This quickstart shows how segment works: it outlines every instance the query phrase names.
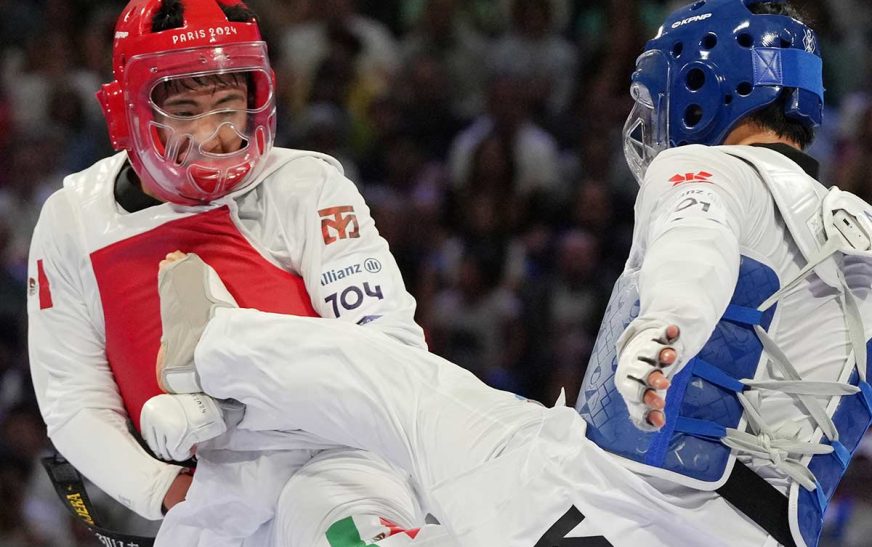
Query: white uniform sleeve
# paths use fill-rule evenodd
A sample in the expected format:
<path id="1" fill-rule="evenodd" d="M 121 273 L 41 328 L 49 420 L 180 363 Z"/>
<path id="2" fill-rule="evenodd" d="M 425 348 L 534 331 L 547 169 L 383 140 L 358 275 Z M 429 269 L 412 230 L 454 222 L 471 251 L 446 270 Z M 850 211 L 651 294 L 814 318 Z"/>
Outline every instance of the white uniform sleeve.
<path id="1" fill-rule="evenodd" d="M 81 274 L 89 268 L 87 255 L 76 241 L 78 232 L 75 213 L 62 190 L 51 197 L 44 206 L 32 240 L 29 263 L 29 352 L 32 376 L 39 405 L 51 439 L 59 452 L 98 487 L 143 517 L 155 520 L 162 518 L 161 505 L 165 494 L 180 468 L 157 461 L 142 449 L 128 430 L 126 413 L 105 356 L 103 328 L 94 318 L 93 307 L 100 297 L 86 291 Z"/>
<path id="2" fill-rule="evenodd" d="M 645 251 L 639 278 L 640 314 L 627 330 L 629 334 L 655 324 L 670 323 L 678 325 L 681 331 L 682 356 L 679 365 L 699 352 L 728 306 L 738 278 L 742 232 L 755 208 L 751 196 L 754 183 L 739 160 L 703 146 L 688 146 L 663 152 L 649 167 L 637 204 L 636 214 Z"/>
<path id="3" fill-rule="evenodd" d="M 396 261 L 390 252 L 388 244 L 378 233 L 368 207 L 355 186 L 334 167 L 324 164 L 324 179 L 317 192 L 299 205 L 303 208 L 298 212 L 305 238 L 301 263 L 301 270 L 314 307 L 320 316 L 348 321 L 378 330 L 408 345 L 426 348 L 423 331 L 414 319 L 416 302 L 406 289 Z"/>

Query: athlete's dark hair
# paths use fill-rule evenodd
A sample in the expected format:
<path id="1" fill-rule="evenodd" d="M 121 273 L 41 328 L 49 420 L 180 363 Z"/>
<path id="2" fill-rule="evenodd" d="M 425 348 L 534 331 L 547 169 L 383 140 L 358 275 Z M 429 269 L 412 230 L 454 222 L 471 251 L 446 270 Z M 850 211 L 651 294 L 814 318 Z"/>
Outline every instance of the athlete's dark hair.
<path id="1" fill-rule="evenodd" d="M 164 0 L 159 10 L 152 19 L 152 32 L 159 32 L 182 27 L 184 23 L 184 6 L 182 0 Z M 219 2 L 220 7 L 227 17 L 228 21 L 235 22 L 244 22 L 253 21 L 258 22 L 257 16 L 248 6 L 241 2 L 233 5 L 226 5 Z"/>
<path id="2" fill-rule="evenodd" d="M 803 149 L 807 148 L 813 141 L 815 136 L 814 129 L 796 120 L 788 118 L 785 114 L 789 94 L 783 91 L 776 101 L 748 115 L 747 120 L 763 128 L 773 131 L 780 137 L 793 141 Z M 800 22 L 805 22 L 801 13 L 794 7 L 786 3 L 765 2 L 751 5 L 749 9 L 756 14 L 786 15 Z"/>

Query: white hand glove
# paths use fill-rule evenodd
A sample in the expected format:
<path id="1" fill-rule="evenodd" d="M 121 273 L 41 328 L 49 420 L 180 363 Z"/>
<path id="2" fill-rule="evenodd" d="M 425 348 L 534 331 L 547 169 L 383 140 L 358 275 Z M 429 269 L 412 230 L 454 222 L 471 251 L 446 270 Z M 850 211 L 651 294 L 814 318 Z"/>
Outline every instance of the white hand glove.
<path id="1" fill-rule="evenodd" d="M 182 394 L 176 395 L 162 394 L 151 398 L 144 405 L 141 412 L 141 433 L 149 447 L 158 457 L 166 461 L 185 461 L 192 457 L 197 444 L 222 435 L 227 429 L 223 412 L 217 401 L 205 394 Z"/>
<path id="2" fill-rule="evenodd" d="M 645 431 L 657 431 L 663 424 L 666 418 L 662 410 L 665 404 L 666 390 L 680 356 L 680 350 L 676 346 L 679 335 L 678 326 L 662 324 L 643 328 L 637 332 L 626 331 L 618 342 L 619 352 L 615 380 L 616 387 L 626 403 L 631 420 L 638 429 Z"/>

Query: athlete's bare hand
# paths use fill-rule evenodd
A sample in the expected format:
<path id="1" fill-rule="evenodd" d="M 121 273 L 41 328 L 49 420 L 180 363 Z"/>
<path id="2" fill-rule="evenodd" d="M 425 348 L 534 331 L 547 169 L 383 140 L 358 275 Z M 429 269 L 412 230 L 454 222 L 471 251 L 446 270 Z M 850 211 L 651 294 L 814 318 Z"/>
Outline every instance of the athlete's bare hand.
<path id="1" fill-rule="evenodd" d="M 168 511 L 177 504 L 185 500 L 188 491 L 192 483 L 193 478 L 190 473 L 180 473 L 175 478 L 165 496 L 163 502 L 164 509 Z"/>
<path id="2" fill-rule="evenodd" d="M 615 380 L 616 386 L 624 398 L 634 424 L 641 429 L 648 430 L 660 429 L 665 423 L 666 417 L 664 412 L 666 391 L 670 385 L 670 369 L 678 360 L 679 356 L 675 346 L 681 333 L 677 325 L 669 325 L 660 329 L 646 329 L 636 334 L 624 347 L 619 357 Z"/>

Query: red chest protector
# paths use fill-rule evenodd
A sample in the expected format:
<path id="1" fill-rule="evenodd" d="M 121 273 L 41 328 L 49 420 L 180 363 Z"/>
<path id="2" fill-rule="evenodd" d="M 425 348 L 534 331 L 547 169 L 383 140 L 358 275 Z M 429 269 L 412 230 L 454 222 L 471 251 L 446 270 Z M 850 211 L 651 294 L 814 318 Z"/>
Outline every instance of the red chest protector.
<path id="1" fill-rule="evenodd" d="M 155 374 L 155 361 L 160 343 L 161 329 L 157 276 L 159 262 L 171 251 L 194 252 L 214 268 L 241 307 L 276 313 L 315 317 L 317 313 L 312 306 L 302 278 L 279 268 L 266 260 L 243 236 L 235 226 L 226 207 L 167 223 L 149 231 L 116 243 L 90 254 L 99 290 L 105 321 L 107 357 L 128 413 L 138 431 L 141 408 L 148 399 L 160 393 Z"/>

